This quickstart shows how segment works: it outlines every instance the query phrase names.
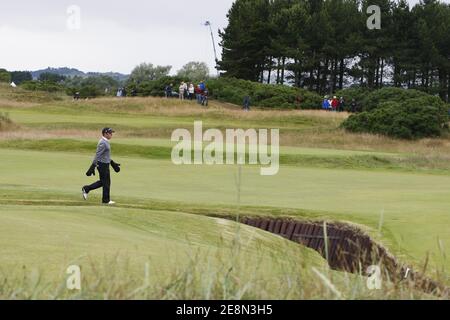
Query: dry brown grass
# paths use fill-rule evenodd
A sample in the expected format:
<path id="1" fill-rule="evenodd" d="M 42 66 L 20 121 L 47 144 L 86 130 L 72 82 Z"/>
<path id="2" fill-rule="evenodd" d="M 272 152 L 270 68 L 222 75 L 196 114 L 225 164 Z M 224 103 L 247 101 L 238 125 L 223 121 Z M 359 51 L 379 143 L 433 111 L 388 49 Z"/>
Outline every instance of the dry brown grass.
<path id="1" fill-rule="evenodd" d="M 438 138 L 430 138 L 418 140 L 403 140 L 395 139 L 380 135 L 366 134 L 361 134 L 349 133 L 342 129 L 336 129 L 332 130 L 312 130 L 299 133 L 293 132 L 284 133 L 280 139 L 283 145 L 291 146 L 312 147 L 352 150 L 372 151 L 421 154 L 425 155 L 430 154 L 435 154 L 450 155 L 450 139 L 446 137 Z"/>
<path id="2" fill-rule="evenodd" d="M 280 141 L 281 145 L 286 146 L 290 146 L 314 148 L 372 151 L 382 152 L 405 153 L 410 154 L 420 158 L 429 164 L 436 162 L 437 164 L 450 161 L 450 140 L 445 138 L 435 139 L 425 139 L 417 141 L 404 141 L 392 139 L 383 136 L 366 134 L 354 134 L 348 133 L 340 129 L 330 132 L 311 131 L 301 132 L 281 132 Z M 19 139 L 36 140 L 65 138 L 74 139 L 89 139 L 98 138 L 99 134 L 98 130 L 55 129 L 46 131 L 33 129 L 21 128 L 15 128 L 11 130 L 0 131 L 0 140 L 15 140 Z M 141 131 L 137 135 L 135 131 L 120 131 L 120 138 L 130 138 L 134 137 L 145 138 L 165 138 L 170 139 L 170 130 L 156 128 Z"/>
<path id="3" fill-rule="evenodd" d="M 0 83 L 0 107 L 6 105 L 12 104 L 18 107 L 25 107 L 31 104 L 35 104 L 48 103 L 56 101 L 62 101 L 70 99 L 65 94 L 61 92 L 51 93 L 39 91 L 33 91 L 25 90 L 20 87 L 14 88 L 11 87 L 7 84 Z"/>
<path id="4" fill-rule="evenodd" d="M 19 128 L 19 126 L 12 121 L 7 113 L 0 113 L 0 132 L 8 131 L 13 130 Z"/>
<path id="5" fill-rule="evenodd" d="M 209 108 L 204 108 L 193 101 L 183 101 L 176 99 L 167 99 L 152 97 L 143 98 L 137 97 L 135 98 L 126 98 L 122 99 L 112 98 L 103 98 L 88 100 L 87 103 L 91 104 L 98 110 L 111 112 L 118 111 L 141 114 L 172 116 L 182 116 L 213 115 L 226 117 L 231 119 L 252 120 L 262 120 L 285 119 L 296 117 L 303 117 L 316 118 L 328 121 L 333 121 L 340 122 L 344 120 L 350 115 L 346 112 L 340 113 L 335 113 L 325 112 L 321 110 L 268 110 L 254 109 L 250 112 L 243 112 L 239 106 L 227 103 L 223 103 L 218 101 L 210 101 Z"/>
<path id="6" fill-rule="evenodd" d="M 0 97 L 0 109 L 1 107 L 8 108 L 29 108 L 34 107 L 39 105 L 39 103 L 31 102 L 16 101 L 9 99 Z"/>
<path id="7" fill-rule="evenodd" d="M 190 117 L 202 119 L 214 119 L 235 120 L 239 121 L 239 125 L 246 121 L 253 122 L 261 121 L 261 127 L 266 122 L 276 121 L 281 122 L 286 121 L 285 131 L 280 126 L 280 143 L 285 146 L 355 150 L 408 153 L 443 158 L 447 158 L 450 154 L 450 137 L 444 137 L 436 139 L 424 139 L 417 141 L 410 141 L 394 139 L 380 135 L 348 133 L 338 127 L 349 115 L 348 113 L 336 113 L 319 110 L 270 110 L 254 109 L 250 112 L 243 112 L 239 106 L 212 100 L 208 108 L 203 108 L 194 101 L 181 101 L 177 99 L 167 99 L 154 97 L 116 98 L 102 98 L 78 101 L 72 101 L 68 98 L 62 101 L 47 103 L 42 103 L 26 101 L 17 101 L 3 94 L 0 97 L 0 107 L 5 106 L 13 108 L 46 107 L 52 108 L 82 106 L 87 109 L 99 112 L 137 114 L 170 117 Z M 73 138 L 90 138 L 99 136 L 96 130 L 53 129 L 40 130 L 14 127 L 0 133 L 0 139 L 12 139 L 16 138 L 31 139 L 42 139 L 68 137 Z M 170 138 L 170 128 L 141 128 L 137 130 L 124 130 L 120 132 L 121 137 L 163 138 Z M 304 120 L 310 124 L 300 130 L 300 125 Z"/>
<path id="8" fill-rule="evenodd" d="M 73 139 L 80 138 L 98 138 L 100 132 L 92 130 L 83 130 L 83 131 L 72 129 L 63 130 L 61 129 L 47 131 L 28 129 L 22 129 L 14 128 L 16 129 L 5 131 L 0 131 L 0 140 L 41 140 L 48 139 L 69 138 Z"/>

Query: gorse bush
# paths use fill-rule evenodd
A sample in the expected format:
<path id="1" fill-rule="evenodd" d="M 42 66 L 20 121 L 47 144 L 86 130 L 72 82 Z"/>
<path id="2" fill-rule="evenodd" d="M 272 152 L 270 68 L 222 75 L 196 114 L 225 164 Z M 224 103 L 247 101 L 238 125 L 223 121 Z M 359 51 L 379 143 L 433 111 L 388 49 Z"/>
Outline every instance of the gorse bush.
<path id="1" fill-rule="evenodd" d="M 183 81 L 189 83 L 189 79 L 184 79 L 178 76 L 174 77 L 168 76 L 163 77 L 156 80 L 149 80 L 137 82 L 130 80 L 127 84 L 126 88 L 128 93 L 129 93 L 135 90 L 137 96 L 150 96 L 161 97 L 165 95 L 165 87 L 172 84 L 173 86 L 172 88 L 173 92 L 177 92 L 181 82 Z"/>
<path id="2" fill-rule="evenodd" d="M 404 90 L 406 89 L 391 87 L 388 87 L 369 92 L 363 96 L 359 102 L 360 102 L 363 108 L 363 111 L 369 111 L 379 107 L 382 103 L 387 102 L 394 102 L 401 103 L 411 99 L 428 98 L 430 103 L 434 104 L 433 105 L 442 103 L 442 100 L 437 97 L 430 96 L 430 95 L 424 92 L 412 89 Z"/>
<path id="3" fill-rule="evenodd" d="M 342 126 L 349 131 L 354 132 L 364 132 L 376 134 L 381 134 L 397 138 L 408 139 L 415 139 L 429 137 L 438 137 L 443 133 L 448 121 L 448 113 L 447 106 L 438 98 L 430 96 L 425 96 L 419 98 L 396 101 L 397 100 L 381 103 L 377 107 L 359 114 L 353 115 L 343 122 Z"/>
<path id="4" fill-rule="evenodd" d="M 281 108 L 292 109 L 296 108 L 307 109 L 320 109 L 321 105 L 321 97 L 317 94 L 303 89 L 291 87 L 283 85 L 272 85 L 226 77 L 223 77 L 207 81 L 207 85 L 210 91 L 211 96 L 219 100 L 236 104 L 241 105 L 245 96 L 250 96 L 252 105 L 265 108 Z"/>
<path id="5" fill-rule="evenodd" d="M 369 111 L 378 107 L 385 102 L 400 102 L 412 99 L 425 98 L 429 98 L 432 104 L 440 103 L 443 101 L 437 97 L 434 97 L 422 91 L 411 89 L 406 90 L 401 88 L 393 87 L 386 87 L 381 89 L 375 90 L 364 87 L 353 87 L 337 91 L 334 95 L 345 98 L 348 105 L 353 98 L 361 106 L 363 111 Z"/>
<path id="6" fill-rule="evenodd" d="M 344 98 L 348 105 L 351 101 L 353 98 L 359 104 L 364 103 L 366 99 L 366 98 L 373 90 L 363 87 L 352 87 L 342 90 L 338 91 L 334 94 L 338 97 L 344 97 Z"/>
<path id="7" fill-rule="evenodd" d="M 26 90 L 35 91 L 56 92 L 65 90 L 64 89 L 64 87 L 60 84 L 55 83 L 50 81 L 26 81 L 21 84 L 21 87 Z"/>
<path id="8" fill-rule="evenodd" d="M 78 77 L 69 78 L 64 81 L 64 85 L 66 89 L 66 94 L 73 96 L 77 91 L 81 98 L 93 98 L 101 96 L 110 95 L 115 95 L 118 87 L 119 87 L 119 82 L 111 77 L 107 76 L 98 76 L 94 77 L 90 77 L 86 78 Z"/>

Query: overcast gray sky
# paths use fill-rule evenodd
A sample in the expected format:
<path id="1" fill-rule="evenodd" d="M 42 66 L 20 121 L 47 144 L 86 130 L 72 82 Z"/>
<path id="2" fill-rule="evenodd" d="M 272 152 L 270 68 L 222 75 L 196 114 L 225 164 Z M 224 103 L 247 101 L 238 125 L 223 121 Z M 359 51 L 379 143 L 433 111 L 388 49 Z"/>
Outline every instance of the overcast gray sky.
<path id="1" fill-rule="evenodd" d="M 142 62 L 150 62 L 154 64 L 173 66 L 173 72 L 189 61 L 206 61 L 213 72 L 214 57 L 209 29 L 202 24 L 208 19 L 212 23 L 217 44 L 219 40 L 217 29 L 223 29 L 227 24 L 226 15 L 234 0 L 129 0 L 123 1 L 109 0 L 0 0 L 0 68 L 11 70 L 34 70 L 49 67 L 71 67 L 86 71 L 97 71 L 104 72 L 111 71 L 130 73 L 134 66 Z M 76 14 L 66 12 L 71 5 L 79 6 L 81 19 L 80 29 L 71 30 L 67 25 L 76 26 Z M 408 0 L 412 5 L 420 0 Z M 221 49 L 217 47 L 220 58 Z"/>

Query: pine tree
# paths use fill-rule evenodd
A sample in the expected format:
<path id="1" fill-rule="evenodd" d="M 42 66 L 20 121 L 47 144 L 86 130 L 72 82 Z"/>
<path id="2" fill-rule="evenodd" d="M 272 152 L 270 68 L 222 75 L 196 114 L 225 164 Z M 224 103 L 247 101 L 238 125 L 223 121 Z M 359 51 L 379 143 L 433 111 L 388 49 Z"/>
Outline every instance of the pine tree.
<path id="1" fill-rule="evenodd" d="M 352 84 L 357 84 L 371 88 L 379 88 L 385 85 L 414 88 L 440 95 L 442 99 L 448 100 L 450 88 L 450 5 L 436 0 L 423 0 L 411 9 L 406 0 L 236 0 L 228 14 L 229 25 L 220 32 L 223 51 L 222 60 L 219 65 L 224 75 L 248 80 L 291 85 L 308 88 L 322 94 L 328 94 Z M 366 11 L 369 5 L 378 5 L 381 10 L 381 29 L 369 30 L 365 24 L 369 16 Z"/>

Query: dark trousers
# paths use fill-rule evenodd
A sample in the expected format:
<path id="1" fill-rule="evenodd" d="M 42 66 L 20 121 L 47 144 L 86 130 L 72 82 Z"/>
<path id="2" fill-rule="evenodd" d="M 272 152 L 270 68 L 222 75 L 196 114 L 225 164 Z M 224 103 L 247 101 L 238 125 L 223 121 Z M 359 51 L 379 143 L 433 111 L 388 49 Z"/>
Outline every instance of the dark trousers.
<path id="1" fill-rule="evenodd" d="M 110 188 L 111 184 L 110 171 L 110 165 L 108 164 L 99 162 L 98 165 L 97 169 L 100 177 L 100 180 L 89 186 L 85 186 L 84 188 L 87 193 L 94 190 L 101 188 L 103 188 L 103 193 L 102 202 L 105 203 L 109 203 L 110 201 Z"/>

